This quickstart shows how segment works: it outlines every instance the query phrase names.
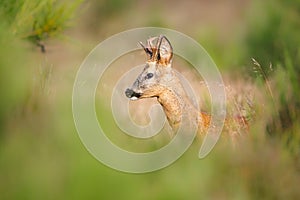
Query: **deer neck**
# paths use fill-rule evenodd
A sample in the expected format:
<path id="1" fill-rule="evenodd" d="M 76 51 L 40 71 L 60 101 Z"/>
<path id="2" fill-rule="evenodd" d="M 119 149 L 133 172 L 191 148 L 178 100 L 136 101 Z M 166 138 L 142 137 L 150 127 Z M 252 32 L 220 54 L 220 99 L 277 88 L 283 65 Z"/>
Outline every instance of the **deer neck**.
<path id="1" fill-rule="evenodd" d="M 158 97 L 158 101 L 162 106 L 170 126 L 171 126 L 173 130 L 177 130 L 179 127 L 182 120 L 182 116 L 185 111 L 187 113 L 189 118 L 192 118 L 189 120 L 195 120 L 195 122 L 197 122 L 198 110 L 193 107 L 195 106 L 192 105 L 181 87 L 175 89 L 166 87 L 163 91 Z"/>

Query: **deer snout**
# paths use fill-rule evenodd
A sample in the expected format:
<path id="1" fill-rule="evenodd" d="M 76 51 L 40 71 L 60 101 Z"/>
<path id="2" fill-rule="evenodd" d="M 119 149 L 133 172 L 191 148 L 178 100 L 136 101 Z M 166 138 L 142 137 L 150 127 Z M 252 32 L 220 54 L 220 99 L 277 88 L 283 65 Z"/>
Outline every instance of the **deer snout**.
<path id="1" fill-rule="evenodd" d="M 141 95 L 141 94 L 136 92 L 129 88 L 127 90 L 126 88 L 125 95 L 132 100 L 137 100 Z"/>

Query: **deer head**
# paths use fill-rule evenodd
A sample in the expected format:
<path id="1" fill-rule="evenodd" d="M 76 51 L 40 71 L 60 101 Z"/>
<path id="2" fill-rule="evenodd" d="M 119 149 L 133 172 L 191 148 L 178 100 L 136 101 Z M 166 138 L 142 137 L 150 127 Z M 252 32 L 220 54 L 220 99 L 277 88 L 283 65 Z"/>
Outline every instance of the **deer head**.
<path id="1" fill-rule="evenodd" d="M 125 92 L 126 96 L 132 100 L 135 100 L 141 98 L 159 97 L 169 86 L 174 85 L 174 81 L 178 81 L 171 67 L 172 58 L 173 56 L 173 52 L 172 47 L 169 41 L 166 37 L 161 35 L 162 36 L 150 38 L 147 42 L 147 44 L 145 47 L 140 41 L 140 43 L 147 55 L 148 59 L 142 72 L 137 78 L 130 89 L 129 87 Z"/>

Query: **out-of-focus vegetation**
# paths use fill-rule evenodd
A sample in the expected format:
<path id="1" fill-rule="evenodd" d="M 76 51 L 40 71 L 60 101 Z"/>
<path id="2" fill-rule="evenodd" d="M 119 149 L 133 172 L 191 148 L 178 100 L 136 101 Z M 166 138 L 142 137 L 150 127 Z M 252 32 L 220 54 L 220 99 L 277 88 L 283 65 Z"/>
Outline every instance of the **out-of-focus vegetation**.
<path id="1" fill-rule="evenodd" d="M 57 37 L 68 26 L 69 20 L 73 17 L 75 11 L 78 7 L 82 0 L 78 0 L 71 2 L 52 0 L 45 0 L 41 1 L 37 0 L 2 0 L 0 6 L 0 15 L 2 19 L 2 23 L 6 25 L 7 30 L 17 38 L 21 38 L 28 39 L 42 48 L 42 51 L 45 51 L 44 46 L 41 44 L 47 39 L 55 36 Z"/>
<path id="2" fill-rule="evenodd" d="M 300 62 L 299 39 L 300 31 L 299 27 L 300 3 L 292 0 L 284 1 L 219 1 L 215 2 L 199 1 L 126 1 L 116 0 L 88 1 L 80 4 L 81 1 L 27 0 L 1 0 L 0 5 L 0 86 L 1 90 L 0 113 L 0 199 L 183 199 L 300 199 L 300 121 L 299 66 Z M 154 25 L 163 25 L 187 34 L 197 39 L 213 57 L 227 78 L 231 88 L 239 88 L 238 93 L 249 92 L 253 93 L 253 101 L 251 105 L 255 114 L 251 121 L 248 136 L 242 139 L 239 145 L 234 149 L 221 141 L 209 156 L 202 160 L 197 159 L 199 144 L 194 144 L 177 162 L 163 170 L 147 174 L 135 175 L 118 172 L 106 167 L 94 159 L 83 146 L 75 130 L 71 108 L 72 87 L 78 67 L 86 55 L 85 49 L 91 48 L 110 35 L 130 28 Z M 114 132 L 116 126 L 109 113 L 109 102 L 97 102 L 97 113 L 100 121 L 104 122 L 106 128 Z M 67 33 L 76 38 L 77 44 L 70 44 L 58 39 L 65 35 L 65 29 L 71 21 L 72 27 Z M 40 45 L 52 38 L 49 47 L 53 49 L 44 53 L 31 46 Z M 123 136 L 118 141 L 126 147 L 129 137 Z M 236 100 L 231 107 L 236 107 L 240 100 Z M 81 12 L 75 12 L 79 5 Z M 253 65 L 251 57 L 257 61 Z M 112 69 L 111 74 L 118 74 Z M 108 80 L 114 80 L 112 75 Z M 134 141 L 135 146 L 140 141 Z"/>
<path id="3" fill-rule="evenodd" d="M 262 3 L 257 2 L 252 9 L 257 16 L 249 19 L 249 26 L 245 38 L 245 54 L 243 58 L 250 56 L 258 60 L 259 64 L 254 64 L 254 75 L 266 85 L 266 90 L 269 94 L 271 99 L 270 101 L 273 105 L 273 111 L 272 116 L 267 126 L 267 133 L 273 136 L 279 136 L 294 152 L 297 157 L 299 157 L 300 149 L 300 136 L 299 132 L 300 112 L 300 47 L 296 44 L 300 44 L 300 21 L 298 20 L 300 16 L 300 1 L 266 1 Z"/>
<path id="4" fill-rule="evenodd" d="M 52 0 L 37 1 L 33 0 L 4 0 L 0 2 L 0 15 L 1 19 L 0 26 L 0 43 L 1 47 L 0 52 L 1 56 L 0 63 L 0 73 L 1 91 L 3 97 L 1 101 L 0 112 L 0 124 L 2 128 L 7 117 L 15 114 L 13 111 L 23 112 L 26 100 L 30 98 L 30 90 L 35 90 L 31 84 L 32 84 L 33 79 L 43 82 L 45 81 L 47 75 L 43 72 L 40 73 L 41 77 L 34 77 L 32 70 L 37 70 L 43 71 L 44 69 L 36 67 L 35 69 L 32 66 L 34 58 L 28 51 L 29 47 L 26 41 L 29 41 L 41 47 L 42 52 L 46 51 L 43 42 L 47 39 L 57 37 L 67 26 L 69 22 L 80 2 L 81 1 L 75 1 L 72 3 L 63 2 Z"/>

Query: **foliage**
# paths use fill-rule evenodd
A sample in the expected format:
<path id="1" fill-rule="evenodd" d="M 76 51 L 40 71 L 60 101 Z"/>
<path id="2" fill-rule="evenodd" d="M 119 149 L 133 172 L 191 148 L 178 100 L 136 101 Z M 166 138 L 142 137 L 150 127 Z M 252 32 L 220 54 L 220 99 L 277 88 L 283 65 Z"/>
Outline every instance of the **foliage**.
<path id="1" fill-rule="evenodd" d="M 277 64 L 285 64 L 286 51 L 288 51 L 289 55 L 295 62 L 295 68 L 297 73 L 300 73 L 300 68 L 298 67 L 300 63 L 300 51 L 299 47 L 300 39 L 298 36 L 300 35 L 300 21 L 298 20 L 300 17 L 300 2 L 289 0 L 285 1 L 275 0 L 268 0 L 263 2 L 257 1 L 254 8 L 252 8 L 251 17 L 248 26 L 248 30 L 246 38 L 246 46 L 248 51 L 247 54 L 257 59 L 264 67 L 268 67 L 271 62 L 276 67 Z M 287 69 L 287 67 L 283 66 Z"/>
<path id="2" fill-rule="evenodd" d="M 251 19 L 246 38 L 246 43 L 247 55 L 253 56 L 261 64 L 254 63 L 255 72 L 257 72 L 257 78 L 262 80 L 268 88 L 267 90 L 272 98 L 271 101 L 273 108 L 272 118 L 269 122 L 267 129 L 268 133 L 272 135 L 278 135 L 282 137 L 292 138 L 298 141 L 300 147 L 299 134 L 292 131 L 299 122 L 300 118 L 300 94 L 299 90 L 300 86 L 300 46 L 296 44 L 300 44 L 300 20 L 300 1 L 283 1 L 277 0 L 275 1 L 256 2 L 255 6 L 256 16 Z M 272 82 L 272 88 L 270 88 L 270 82 Z"/>
<path id="3" fill-rule="evenodd" d="M 69 20 L 73 17 L 74 13 L 82 1 L 83 0 L 76 0 L 71 3 L 62 1 L 54 0 L 45 0 L 41 1 L 37 0 L 4 0 L 0 2 L 0 9 L 1 17 L 8 27 L 8 30 L 18 38 L 25 38 L 38 45 L 41 46 L 42 51 L 45 51 L 44 47 L 42 44 L 42 42 L 49 38 L 57 36 L 68 26 Z"/>

